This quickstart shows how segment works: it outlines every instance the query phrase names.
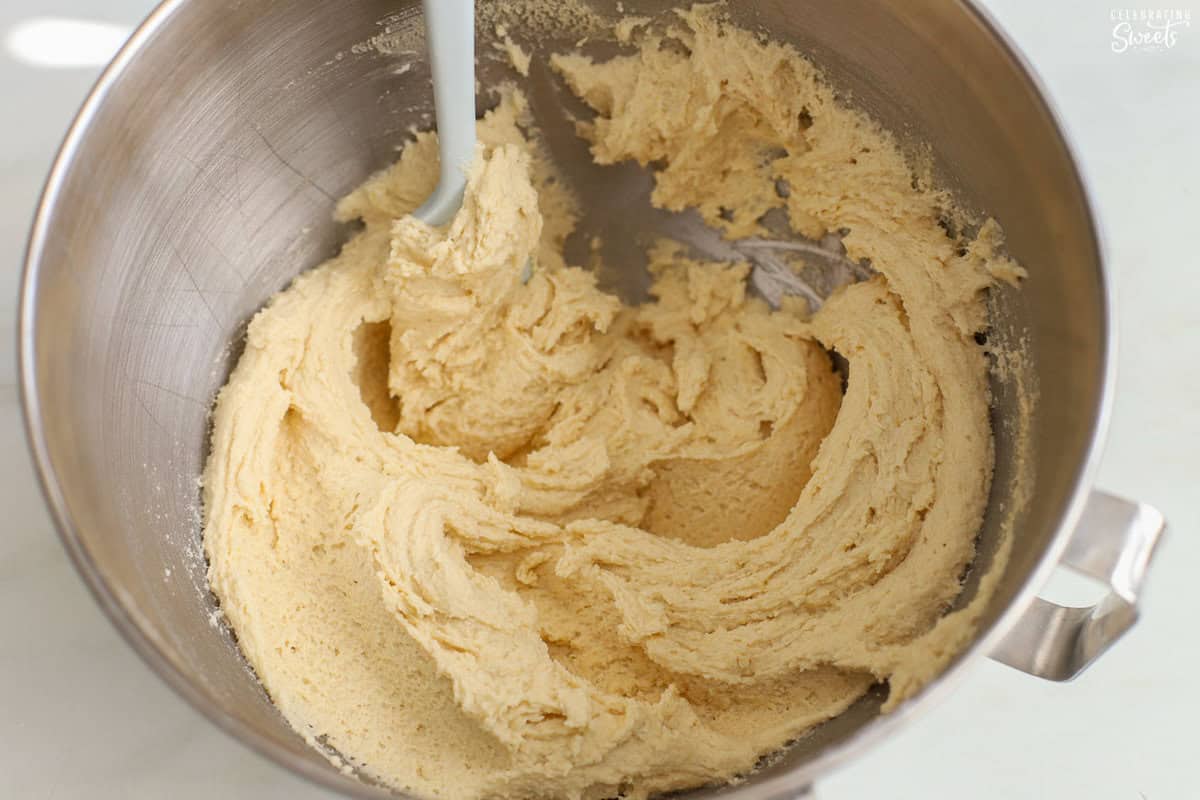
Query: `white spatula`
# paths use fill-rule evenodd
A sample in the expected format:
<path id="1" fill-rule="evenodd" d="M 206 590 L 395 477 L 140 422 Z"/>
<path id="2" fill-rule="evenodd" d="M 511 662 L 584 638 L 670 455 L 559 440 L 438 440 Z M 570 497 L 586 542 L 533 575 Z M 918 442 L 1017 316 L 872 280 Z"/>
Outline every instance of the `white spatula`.
<path id="1" fill-rule="evenodd" d="M 430 225 L 438 226 L 449 222 L 461 204 L 475 145 L 474 0 L 424 0 L 423 9 L 433 81 L 440 161 L 439 181 L 432 194 L 413 214 Z"/>

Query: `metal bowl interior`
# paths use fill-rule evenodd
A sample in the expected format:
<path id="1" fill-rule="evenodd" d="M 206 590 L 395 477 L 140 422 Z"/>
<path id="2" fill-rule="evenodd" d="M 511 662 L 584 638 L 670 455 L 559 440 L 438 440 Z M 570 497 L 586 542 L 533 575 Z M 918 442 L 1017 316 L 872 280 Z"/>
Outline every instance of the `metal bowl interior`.
<path id="1" fill-rule="evenodd" d="M 431 124 L 431 102 L 417 1 L 170 0 L 157 10 L 107 71 L 71 130 L 49 181 L 31 239 L 21 306 L 21 367 L 29 436 L 64 542 L 98 599 L 130 642 L 168 682 L 220 726 L 297 772 L 355 796 L 386 796 L 386 792 L 341 774 L 291 730 L 271 705 L 224 626 L 206 584 L 201 544 L 198 479 L 205 457 L 210 404 L 236 358 L 245 324 L 267 298 L 334 252 L 347 233 L 331 220 L 334 200 L 391 161 L 412 127 Z M 1012 555 L 977 640 L 953 668 L 989 649 L 1052 568 L 1065 530 L 1077 515 L 1096 432 L 1105 416 L 1110 371 L 1105 288 L 1101 256 L 1087 199 L 1059 128 L 1029 72 L 981 13 L 962 2 L 891 0 L 767 0 L 736 5 L 742 22 L 794 43 L 825 67 L 834 83 L 914 147 L 930 144 L 939 176 L 969 204 L 996 217 L 1007 231 L 1009 249 L 1031 272 L 1024 290 L 993 292 L 993 338 L 1026 345 L 1030 370 L 994 382 L 997 467 L 992 502 L 980 540 L 980 567 L 994 554 L 1005 519 L 1013 524 Z M 890 716 L 877 714 L 882 689 L 801 741 L 749 783 L 703 792 L 731 797 L 772 797 L 807 785 L 834 762 L 898 724 L 933 695 L 932 687 Z M 1011 508 L 1022 472 L 1016 444 L 1020 418 L 1016 378 L 1037 381 L 1041 395 L 1028 432 L 1038 489 L 1020 509 Z M 486 26 L 478 31 L 482 79 L 514 76 L 495 58 Z M 539 54 L 571 47 L 574 37 L 528 37 Z M 625 0 L 626 11 L 659 13 L 670 3 Z M 362 43 L 383 32 L 391 43 L 390 54 Z M 610 14 L 617 3 L 594 3 Z"/>

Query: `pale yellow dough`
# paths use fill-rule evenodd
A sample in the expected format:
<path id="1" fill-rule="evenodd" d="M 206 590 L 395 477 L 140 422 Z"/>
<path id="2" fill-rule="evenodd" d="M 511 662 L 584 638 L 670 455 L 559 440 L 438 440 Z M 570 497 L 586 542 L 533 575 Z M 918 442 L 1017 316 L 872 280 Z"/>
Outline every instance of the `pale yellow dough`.
<path id="1" fill-rule="evenodd" d="M 244 653 L 280 710 L 296 729 L 367 776 L 425 796 L 446 798 L 639 796 L 743 776 L 760 758 L 848 706 L 876 681 L 889 681 L 893 705 L 939 671 L 969 636 L 978 605 L 945 617 L 973 554 L 992 470 L 986 359 L 972 335 L 986 325 L 983 294 L 993 272 L 1011 274 L 991 222 L 974 239 L 951 239 L 939 224 L 948 198 L 914 178 L 891 137 L 863 115 L 838 104 L 813 67 L 792 50 L 722 26 L 712 12 L 698 12 L 671 33 L 691 54 L 638 28 L 639 52 L 599 66 L 572 54 L 552 63 L 599 115 L 585 129 L 598 162 L 634 159 L 657 166 L 656 204 L 696 208 L 731 237 L 756 234 L 765 211 L 784 206 L 794 229 L 810 237 L 841 229 L 849 256 L 870 261 L 878 276 L 840 291 L 809 319 L 797 304 L 776 312 L 746 294 L 747 264 L 698 263 L 667 241 L 654 249 L 655 301 L 634 309 L 599 291 L 590 272 L 563 263 L 561 244 L 573 226 L 572 202 L 523 130 L 524 100 L 515 90 L 479 124 L 480 147 L 463 208 L 446 229 L 433 229 L 407 215 L 431 189 L 436 173 L 435 140 L 421 133 L 397 162 L 340 203 L 339 215 L 366 223 L 336 258 L 301 276 L 252 320 L 243 357 L 218 399 L 204 489 L 210 582 Z M 850 361 L 845 394 L 826 349 Z M 531 256 L 537 265 L 527 286 L 517 278 Z"/>

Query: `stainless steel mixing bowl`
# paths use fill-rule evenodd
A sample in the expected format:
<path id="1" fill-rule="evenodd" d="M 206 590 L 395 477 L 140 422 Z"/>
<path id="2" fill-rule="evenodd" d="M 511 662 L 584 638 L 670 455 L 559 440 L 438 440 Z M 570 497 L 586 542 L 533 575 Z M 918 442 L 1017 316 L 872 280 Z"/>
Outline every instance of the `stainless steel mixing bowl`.
<path id="1" fill-rule="evenodd" d="M 244 324 L 272 293 L 334 252 L 346 232 L 330 220 L 334 200 L 392 159 L 411 125 L 427 125 L 431 103 L 416 0 L 169 0 L 155 12 L 105 73 L 70 131 L 46 188 L 30 241 L 21 305 L 21 368 L 29 437 L 63 541 L 94 594 L 131 644 L 163 678 L 220 727 L 300 774 L 360 798 L 387 794 L 338 772 L 290 729 L 265 696 L 214 609 L 199 540 L 198 477 L 204 460 L 210 403 L 237 354 Z M 778 798 L 799 794 L 830 767 L 893 729 L 947 688 L 971 660 L 986 654 L 1055 680 L 1072 677 L 1134 621 L 1139 584 L 1163 522 L 1154 510 L 1089 491 L 1098 438 L 1110 405 L 1113 349 L 1102 253 L 1085 191 L 1058 124 L 1028 69 L 986 17 L 967 3 L 947 0 L 763 0 L 733 4 L 740 21 L 795 44 L 826 66 L 833 82 L 909 141 L 931 143 L 939 175 L 965 199 L 997 217 L 1030 276 L 1022 292 L 994 291 L 992 338 L 1010 343 L 1025 339 L 1040 398 L 1029 424 L 1036 489 L 1022 501 L 1014 436 L 1020 418 L 1014 379 L 995 381 L 996 482 L 980 544 L 979 575 L 994 554 L 1002 520 L 1016 507 L 1012 554 L 976 639 L 946 673 L 892 715 L 878 715 L 883 687 L 791 748 L 783 758 L 742 786 L 702 790 L 707 797 Z M 1113 591 L 1095 607 L 1068 610 L 1037 599 L 1036 590 L 1060 561 L 1108 583 Z M 484 81 L 501 73 L 485 27 L 479 43 Z M 387 32 L 395 47 L 412 53 L 387 55 L 361 42 Z M 571 45 L 540 34 L 531 41 L 540 53 Z M 627 11 L 663 11 L 667 3 L 624 0 Z"/>

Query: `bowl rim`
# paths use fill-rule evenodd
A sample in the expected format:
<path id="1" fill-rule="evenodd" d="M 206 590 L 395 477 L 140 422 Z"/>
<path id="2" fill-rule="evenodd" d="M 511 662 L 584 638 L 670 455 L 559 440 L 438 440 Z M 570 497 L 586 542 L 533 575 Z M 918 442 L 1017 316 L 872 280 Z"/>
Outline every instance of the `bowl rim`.
<path id="1" fill-rule="evenodd" d="M 295 755 L 278 741 L 264 736 L 229 711 L 187 677 L 187 672 L 143 625 L 139 613 L 128 605 L 126 595 L 108 581 L 79 538 L 79 525 L 70 512 L 49 451 L 39 395 L 35 337 L 40 270 L 57 204 L 66 178 L 75 166 L 77 153 L 105 99 L 131 63 L 188 0 L 162 0 L 143 21 L 100 74 L 72 122 L 56 154 L 38 202 L 27 245 L 21 277 L 17 325 L 19 394 L 26 436 L 40 488 L 61 543 L 94 598 L 124 640 L 158 676 L 203 717 L 253 751 L 318 786 L 363 799 L 412 797 L 373 785 Z M 1102 327 L 1100 339 L 1102 372 L 1092 434 L 1054 536 L 1007 608 L 937 676 L 891 713 L 879 716 L 846 740 L 833 744 L 808 762 L 767 779 L 730 787 L 721 795 L 729 800 L 753 800 L 803 794 L 815 781 L 875 744 L 952 691 L 975 663 L 995 649 L 1025 611 L 1056 566 L 1081 515 L 1096 473 L 1112 413 L 1117 351 L 1113 283 L 1106 266 L 1107 247 L 1097 221 L 1096 206 L 1060 115 L 1036 70 L 986 8 L 974 0 L 958 0 L 954 5 L 998 44 L 1032 94 L 1038 111 L 1049 121 L 1075 188 L 1082 201 L 1089 235 L 1097 256 Z"/>

